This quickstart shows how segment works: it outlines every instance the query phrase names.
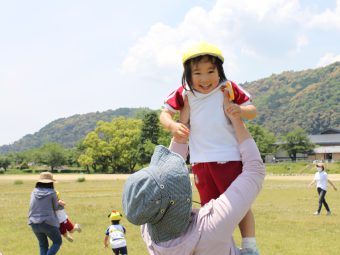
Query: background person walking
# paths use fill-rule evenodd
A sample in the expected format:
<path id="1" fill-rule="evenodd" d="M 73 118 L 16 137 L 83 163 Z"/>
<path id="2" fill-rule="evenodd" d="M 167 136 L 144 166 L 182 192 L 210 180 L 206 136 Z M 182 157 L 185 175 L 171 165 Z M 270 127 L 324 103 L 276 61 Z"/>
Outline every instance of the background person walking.
<path id="1" fill-rule="evenodd" d="M 317 172 L 316 172 L 313 180 L 309 185 L 309 187 L 316 183 L 317 190 L 319 197 L 319 203 L 318 208 L 316 212 L 314 212 L 314 215 L 320 215 L 321 209 L 323 204 L 327 212 L 327 215 L 331 215 L 331 211 L 327 203 L 325 198 L 327 191 L 327 184 L 330 183 L 334 190 L 338 190 L 337 189 L 333 183 L 329 180 L 323 163 L 318 163 L 316 166 Z"/>

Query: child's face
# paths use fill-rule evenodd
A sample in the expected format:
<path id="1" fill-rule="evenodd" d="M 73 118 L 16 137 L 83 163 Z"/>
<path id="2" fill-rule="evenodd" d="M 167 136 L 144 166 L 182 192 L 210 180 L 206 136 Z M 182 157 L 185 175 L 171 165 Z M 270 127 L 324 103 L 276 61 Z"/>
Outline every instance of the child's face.
<path id="1" fill-rule="evenodd" d="M 192 80 L 193 90 L 205 94 L 207 94 L 213 90 L 218 86 L 220 78 L 216 66 L 209 61 L 208 58 L 204 57 L 197 63 L 191 63 L 192 76 Z"/>

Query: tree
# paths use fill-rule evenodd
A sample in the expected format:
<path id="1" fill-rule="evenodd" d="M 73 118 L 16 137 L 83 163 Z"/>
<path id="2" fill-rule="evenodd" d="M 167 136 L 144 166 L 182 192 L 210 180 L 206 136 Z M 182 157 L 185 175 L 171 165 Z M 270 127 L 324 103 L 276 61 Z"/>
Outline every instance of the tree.
<path id="1" fill-rule="evenodd" d="M 306 132 L 302 129 L 301 128 L 297 128 L 285 135 L 283 138 L 284 143 L 281 147 L 287 151 L 292 161 L 296 161 L 296 154 L 299 153 L 306 153 L 310 151 L 314 148 L 314 144 L 312 144 L 308 137 Z"/>
<path id="2" fill-rule="evenodd" d="M 63 146 L 57 143 L 49 143 L 44 145 L 40 148 L 40 152 L 37 156 L 37 161 L 41 163 L 49 165 L 51 169 L 52 172 L 56 167 L 61 166 L 66 163 L 66 152 Z"/>
<path id="3" fill-rule="evenodd" d="M 160 133 L 159 118 L 157 113 L 155 112 L 149 112 L 144 115 L 142 122 L 143 121 L 140 138 L 140 143 L 138 147 L 139 163 L 144 164 L 150 162 L 151 157 L 154 150 L 154 148 L 158 143 L 158 141 Z"/>
<path id="4" fill-rule="evenodd" d="M 259 126 L 261 125 L 247 123 L 247 126 L 258 147 L 261 154 L 263 156 L 268 153 L 274 153 L 275 151 L 275 145 L 274 145 L 276 141 L 275 135 L 263 127 Z"/>
<path id="5" fill-rule="evenodd" d="M 111 122 L 98 121 L 95 130 L 89 133 L 83 141 L 83 145 L 85 149 L 83 153 L 78 160 L 83 165 L 89 165 L 92 161 L 94 165 L 98 165 L 102 167 L 102 171 L 107 172 L 110 165 L 115 173 L 116 171 L 125 172 L 128 170 L 132 171 L 138 162 L 138 146 L 140 143 L 140 137 L 142 120 L 133 119 L 127 119 L 123 117 L 118 118 L 114 118 Z"/>
<path id="6" fill-rule="evenodd" d="M 4 157 L 0 157 L 0 168 L 2 168 L 6 171 L 9 166 L 11 163 L 10 159 L 8 157 L 2 156 Z"/>

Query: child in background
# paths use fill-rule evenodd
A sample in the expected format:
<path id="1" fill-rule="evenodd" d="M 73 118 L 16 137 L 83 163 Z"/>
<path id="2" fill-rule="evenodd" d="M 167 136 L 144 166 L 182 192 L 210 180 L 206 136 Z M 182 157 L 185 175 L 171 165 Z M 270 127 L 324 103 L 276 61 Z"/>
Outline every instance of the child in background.
<path id="1" fill-rule="evenodd" d="M 127 249 L 126 242 L 125 238 L 126 230 L 121 224 L 120 226 L 120 221 L 122 217 L 121 213 L 118 211 L 114 210 L 110 213 L 109 217 L 112 225 L 109 226 L 106 231 L 105 235 L 104 244 L 105 248 L 109 247 L 108 246 L 108 241 L 110 238 L 110 243 L 112 250 L 115 255 L 127 255 Z"/>
<path id="2" fill-rule="evenodd" d="M 228 113 L 234 116 L 238 115 L 246 119 L 252 119 L 256 117 L 256 108 L 251 103 L 251 97 L 245 90 L 235 83 L 227 79 L 223 69 L 224 58 L 221 51 L 214 45 L 203 42 L 196 45 L 184 53 L 182 61 L 184 66 L 184 70 L 182 78 L 182 86 L 171 93 L 165 101 L 165 106 L 160 115 L 160 122 L 166 129 L 170 130 L 175 140 L 182 142 L 189 138 L 190 161 L 195 179 L 195 183 L 199 193 L 202 206 L 212 199 L 217 199 L 242 171 L 242 164 L 238 145 L 233 127 L 226 115 L 226 100 L 231 101 L 232 105 L 228 107 Z M 239 224 L 242 237 L 242 255 L 254 255 L 258 254 L 255 237 L 255 222 L 251 209 Z M 181 119 L 178 123 L 173 120 L 173 116 L 177 111 L 181 111 Z M 188 121 L 190 117 L 190 124 L 185 119 L 186 114 Z"/>
<path id="3" fill-rule="evenodd" d="M 56 214 L 58 218 L 60 224 L 59 227 L 60 232 L 68 241 L 73 242 L 73 239 L 70 233 L 73 233 L 74 231 L 81 232 L 81 228 L 79 224 L 78 223 L 74 224 L 71 222 L 66 213 L 64 209 L 64 206 L 67 204 L 60 198 L 60 194 L 57 190 L 57 195 L 59 206 L 58 211 L 57 209 Z"/>

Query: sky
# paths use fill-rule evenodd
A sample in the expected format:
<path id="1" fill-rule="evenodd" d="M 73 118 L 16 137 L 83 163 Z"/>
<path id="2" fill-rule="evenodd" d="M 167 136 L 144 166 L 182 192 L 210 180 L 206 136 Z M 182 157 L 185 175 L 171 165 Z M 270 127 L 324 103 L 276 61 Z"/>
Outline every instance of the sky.
<path id="1" fill-rule="evenodd" d="M 148 107 L 152 109 L 160 109 L 166 96 L 181 84 L 182 67 L 181 58 L 184 51 L 192 44 L 203 40 L 217 45 L 222 51 L 225 58 L 224 68 L 228 78 L 238 83 L 255 80 L 290 70 L 297 71 L 324 66 L 340 60 L 340 0 L 259 0 L 255 1 L 251 0 L 157 0 L 131 1 L 99 0 L 95 1 L 83 0 L 34 0 L 30 1 L 20 0 L 0 1 L 0 145 L 11 144 L 26 135 L 35 133 L 53 120 L 69 117 L 73 115 L 126 107 Z"/>

